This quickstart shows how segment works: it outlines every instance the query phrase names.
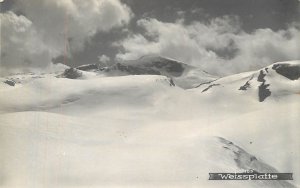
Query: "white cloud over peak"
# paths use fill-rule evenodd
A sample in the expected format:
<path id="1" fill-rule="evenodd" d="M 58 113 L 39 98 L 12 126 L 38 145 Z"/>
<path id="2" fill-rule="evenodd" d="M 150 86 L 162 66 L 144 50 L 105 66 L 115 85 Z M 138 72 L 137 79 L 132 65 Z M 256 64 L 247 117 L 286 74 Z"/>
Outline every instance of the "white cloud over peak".
<path id="1" fill-rule="evenodd" d="M 104 55 L 98 56 L 98 58 L 99 62 L 103 63 L 107 63 L 111 60 L 110 57 L 107 56 L 103 54 Z"/>
<path id="2" fill-rule="evenodd" d="M 81 50 L 85 42 L 100 31 L 106 32 L 115 27 L 121 27 L 129 22 L 133 15 L 129 7 L 117 0 L 87 0 L 83 1 L 77 0 L 19 0 L 14 5 L 14 10 L 18 10 L 25 15 L 19 17 L 12 12 L 1 13 L 2 31 L 2 40 L 1 44 L 2 52 L 6 58 L 1 57 L 1 65 L 8 67 L 14 67 L 10 65 L 23 66 L 25 61 L 29 62 L 33 66 L 45 66 L 51 62 L 51 58 L 61 54 L 68 55 L 70 51 L 76 51 Z M 18 56 L 13 52 L 18 50 Z M 29 49 L 28 46 L 33 46 L 33 49 Z M 35 55 L 31 55 L 34 51 Z"/>
<path id="3" fill-rule="evenodd" d="M 269 29 L 259 29 L 252 33 L 246 33 L 241 29 L 241 25 L 237 17 L 226 16 L 214 19 L 207 23 L 196 22 L 186 25 L 181 19 L 174 23 L 167 23 L 159 21 L 155 19 L 142 19 L 138 21 L 138 25 L 146 31 L 143 33 L 133 34 L 124 40 L 116 44 L 122 47 L 124 51 L 118 54 L 115 58 L 122 59 L 135 59 L 143 55 L 149 54 L 156 54 L 173 58 L 197 66 L 201 67 L 212 73 L 224 75 L 254 69 L 265 66 L 276 61 L 295 59 L 300 59 L 300 31 L 294 27 L 276 32 Z"/>

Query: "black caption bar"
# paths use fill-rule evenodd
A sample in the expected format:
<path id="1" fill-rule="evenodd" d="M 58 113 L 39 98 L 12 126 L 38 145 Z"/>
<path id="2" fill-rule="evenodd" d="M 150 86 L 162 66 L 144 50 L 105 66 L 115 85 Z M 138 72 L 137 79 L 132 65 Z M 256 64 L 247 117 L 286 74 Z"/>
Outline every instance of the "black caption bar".
<path id="1" fill-rule="evenodd" d="M 293 174 L 291 173 L 263 173 L 253 172 L 251 173 L 209 173 L 209 180 L 293 180 Z"/>

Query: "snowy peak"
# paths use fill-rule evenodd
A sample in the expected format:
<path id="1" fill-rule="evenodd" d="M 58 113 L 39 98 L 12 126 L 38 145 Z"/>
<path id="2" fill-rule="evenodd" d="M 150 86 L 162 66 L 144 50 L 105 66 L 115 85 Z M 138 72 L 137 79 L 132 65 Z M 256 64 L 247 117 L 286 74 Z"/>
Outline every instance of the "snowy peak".
<path id="1" fill-rule="evenodd" d="M 257 71 L 249 72 L 228 76 L 214 81 L 201 84 L 198 87 L 202 93 L 213 93 L 217 92 L 228 93 L 228 95 L 236 94 L 239 95 L 251 95 L 256 98 L 257 98 L 259 102 L 263 102 L 270 97 L 274 99 L 279 99 L 284 96 L 288 95 L 297 94 L 300 92 L 300 61 L 289 61 L 285 62 L 278 62 Z"/>
<path id="2" fill-rule="evenodd" d="M 106 77 L 118 76 L 137 75 L 160 75 L 168 77 L 172 79 L 176 85 L 182 88 L 187 89 L 193 88 L 201 83 L 211 81 L 216 79 L 216 77 L 211 75 L 197 67 L 192 66 L 176 60 L 160 56 L 152 55 L 147 55 L 135 60 L 131 60 L 119 62 L 111 66 L 104 67 L 96 64 L 92 64 L 82 65 L 75 68 L 80 71 L 94 72 Z"/>
<path id="3" fill-rule="evenodd" d="M 188 65 L 178 61 L 163 57 L 159 56 L 144 56 L 140 58 L 140 59 L 132 61 L 127 61 L 122 64 L 129 67 L 139 67 L 150 70 L 155 73 L 171 77 L 177 77 L 182 76 L 185 70 L 192 67 Z"/>
<path id="4" fill-rule="evenodd" d="M 136 60 L 127 61 L 119 62 L 109 67 L 99 69 L 99 71 L 105 74 L 105 76 L 114 76 L 137 75 L 162 75 L 173 79 L 175 84 L 185 89 L 193 88 L 200 83 L 214 80 L 217 78 L 196 67 L 172 59 L 159 56 L 144 56 Z M 91 66 L 93 65 L 88 66 L 80 67 L 81 70 Z"/>
<path id="5" fill-rule="evenodd" d="M 95 64 L 85 64 L 87 65 L 83 65 L 76 67 L 76 69 L 84 71 L 98 71 L 99 69 L 99 65 Z"/>
<path id="6" fill-rule="evenodd" d="M 137 75 L 151 74 L 154 75 L 164 75 L 170 77 L 180 77 L 189 66 L 181 62 L 158 56 L 144 56 L 136 60 L 126 61 L 117 63 L 114 65 L 106 69 L 106 72 L 119 71 L 123 72 L 124 74 Z"/>

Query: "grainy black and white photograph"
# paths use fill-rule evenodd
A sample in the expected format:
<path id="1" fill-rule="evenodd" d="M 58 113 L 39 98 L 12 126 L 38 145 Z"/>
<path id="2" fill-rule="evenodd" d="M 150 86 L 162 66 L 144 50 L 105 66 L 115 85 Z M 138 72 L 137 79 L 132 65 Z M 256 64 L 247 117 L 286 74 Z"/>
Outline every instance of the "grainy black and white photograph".
<path id="1" fill-rule="evenodd" d="M 0 0 L 0 187 L 7 188 L 266 188 L 300 188 L 300 0 Z"/>

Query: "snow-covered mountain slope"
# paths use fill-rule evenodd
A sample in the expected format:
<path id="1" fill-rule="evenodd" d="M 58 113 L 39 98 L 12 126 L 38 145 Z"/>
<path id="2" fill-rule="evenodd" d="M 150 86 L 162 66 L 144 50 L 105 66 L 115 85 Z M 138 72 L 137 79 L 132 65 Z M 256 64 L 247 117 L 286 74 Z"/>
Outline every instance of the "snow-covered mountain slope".
<path id="1" fill-rule="evenodd" d="M 217 77 L 211 75 L 196 67 L 191 66 L 181 62 L 171 59 L 159 56 L 150 55 L 148 56 L 144 56 L 136 60 L 126 61 L 120 62 L 108 67 L 100 68 L 95 64 L 83 65 L 75 68 L 80 70 L 87 71 L 104 73 L 104 75 L 109 76 L 139 75 L 161 75 L 169 77 L 173 79 L 176 85 L 186 89 L 195 87 L 200 83 L 211 81 L 216 79 Z"/>
<path id="2" fill-rule="evenodd" d="M 197 88 L 204 93 L 209 93 L 209 95 L 218 95 L 220 92 L 223 95 L 229 95 L 226 97 L 242 96 L 246 96 L 248 101 L 249 95 L 261 102 L 268 100 L 279 100 L 287 95 L 299 95 L 300 91 L 300 61 L 289 61 L 287 62 L 281 62 L 275 63 L 267 67 L 257 71 L 244 73 L 239 74 L 226 77 L 207 83 L 200 84 Z"/>
<path id="3" fill-rule="evenodd" d="M 68 66 L 63 64 L 57 63 L 59 64 L 51 64 L 42 71 L 43 70 L 35 70 L 31 72 L 22 73 L 13 73 L 0 77 L 0 90 L 7 87 L 7 88 L 11 88 L 8 86 L 18 86 L 19 84 L 21 85 L 26 83 L 30 83 L 32 81 L 37 79 L 49 77 L 53 77 L 63 73 L 63 72 L 71 67 Z"/>
<path id="4" fill-rule="evenodd" d="M 126 123 L 122 120 L 102 117 L 97 120 L 87 118 L 67 116 L 54 113 L 36 112 L 21 112 L 1 115 L 1 120 L 4 124 L 1 128 L 1 137 L 4 141 L 0 150 L 2 154 L 0 158 L 3 163 L 1 173 L 7 187 L 167 187 L 228 187 L 232 188 L 247 187 L 294 187 L 288 181 L 208 181 L 208 172 L 241 172 L 249 167 L 262 172 L 277 172 L 274 168 L 266 164 L 256 156 L 250 154 L 235 144 L 222 138 L 209 137 L 208 134 L 189 135 L 184 125 L 172 127 L 171 124 L 148 124 L 142 123 L 136 124 L 132 121 Z"/>
<path id="5" fill-rule="evenodd" d="M 162 76 L 147 76 L 142 75 L 140 76 L 106 77 L 105 78 L 99 77 L 95 77 L 92 79 L 73 79 L 49 77 L 34 80 L 24 85 L 18 85 L 18 87 L 8 89 L 1 92 L 1 99 L 6 99 L 0 101 L 0 112 L 9 111 L 25 111 L 49 109 L 57 107 L 80 100 L 83 101 L 84 105 L 89 105 L 86 103 L 91 103 L 96 106 L 103 103 L 116 102 L 124 102 L 129 103 L 128 99 L 133 102 L 127 105 L 133 105 L 141 100 L 147 103 L 147 98 L 154 97 L 160 93 L 174 86 L 173 82 L 169 78 Z"/>
<path id="6" fill-rule="evenodd" d="M 0 167 L 0 187 L 153 187 L 209 187 L 214 188 L 233 187 L 294 187 L 300 185 L 300 150 L 299 130 L 300 110 L 299 80 L 297 76 L 299 61 L 277 63 L 261 70 L 225 77 L 211 83 L 202 85 L 197 88 L 185 90 L 173 83 L 171 78 L 160 75 L 134 75 L 107 77 L 97 73 L 80 71 L 84 75 L 76 79 L 62 78 L 64 71 L 54 74 L 32 75 L 13 75 L 1 79 L 0 90 Z M 260 172 L 294 172 L 294 181 L 208 181 L 209 172 L 240 172 L 250 169 Z M 259 87 L 266 84 L 271 93 L 263 102 L 259 102 Z M 13 86 L 3 82 L 7 79 L 16 80 L 17 76 L 20 81 Z M 293 74 L 287 76 L 287 72 Z"/>

